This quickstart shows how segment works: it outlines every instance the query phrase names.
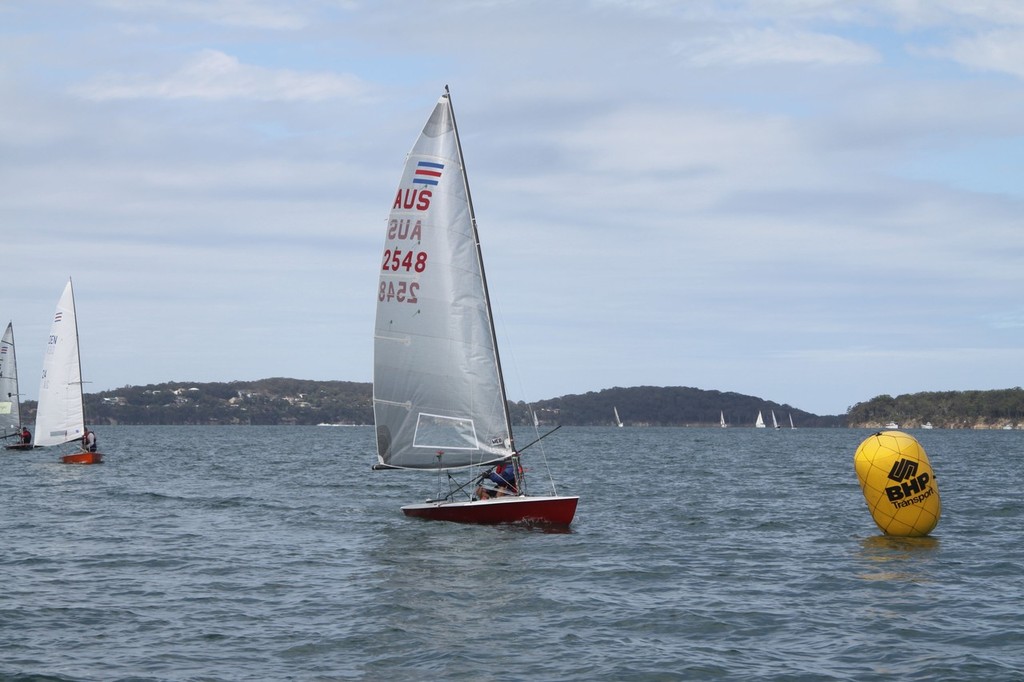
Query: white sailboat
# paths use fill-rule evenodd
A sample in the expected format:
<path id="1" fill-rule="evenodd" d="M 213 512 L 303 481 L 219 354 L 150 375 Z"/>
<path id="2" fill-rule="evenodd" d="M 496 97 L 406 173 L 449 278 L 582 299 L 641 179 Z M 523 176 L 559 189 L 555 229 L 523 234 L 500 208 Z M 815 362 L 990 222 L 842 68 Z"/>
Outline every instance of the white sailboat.
<path id="1" fill-rule="evenodd" d="M 727 424 L 724 418 L 724 411 L 720 411 L 720 427 L 723 428 L 727 428 Z"/>
<path id="2" fill-rule="evenodd" d="M 788 415 L 790 427 L 792 429 L 790 430 L 795 429 L 795 427 L 793 422 L 791 413 L 788 414 Z"/>
<path id="3" fill-rule="evenodd" d="M 755 423 L 755 428 L 766 428 L 766 426 L 761 413 L 763 412 L 759 411 Z"/>
<path id="4" fill-rule="evenodd" d="M 776 418 L 776 414 L 775 416 L 774 411 L 772 408 L 771 412 L 771 416 L 772 420 L 773 428 L 777 430 L 780 428 Z"/>
<path id="5" fill-rule="evenodd" d="M 617 426 L 621 428 L 622 427 L 624 426 L 622 421 L 621 420 L 617 411 L 617 407 L 613 406 L 613 408 L 615 419 Z"/>
<path id="6" fill-rule="evenodd" d="M 38 447 L 54 446 L 81 440 L 86 432 L 77 321 L 72 283 L 70 277 L 56 308 L 44 357 L 36 419 L 34 444 Z M 102 462 L 102 454 L 82 447 L 82 451 L 62 456 L 63 463 L 91 464 Z"/>
<path id="7" fill-rule="evenodd" d="M 13 326 L 10 321 L 0 343 L 0 424 L 2 424 L 4 439 L 15 439 L 4 446 L 6 450 L 24 450 L 32 448 L 31 440 L 23 442 L 21 437 L 23 426 L 21 419 L 20 399 Z"/>
<path id="8" fill-rule="evenodd" d="M 447 489 L 424 503 L 401 507 L 406 516 L 471 523 L 535 522 L 566 526 L 573 520 L 578 498 L 556 495 L 529 496 L 511 426 L 477 228 L 452 103 L 446 87 L 407 158 L 402 178 L 389 216 L 378 287 L 374 350 L 373 402 L 377 441 L 377 468 L 419 469 L 447 473 Z M 488 475 L 485 467 L 510 467 L 515 476 L 513 493 L 478 499 L 472 487 Z M 469 478 L 460 484 L 452 472 Z"/>

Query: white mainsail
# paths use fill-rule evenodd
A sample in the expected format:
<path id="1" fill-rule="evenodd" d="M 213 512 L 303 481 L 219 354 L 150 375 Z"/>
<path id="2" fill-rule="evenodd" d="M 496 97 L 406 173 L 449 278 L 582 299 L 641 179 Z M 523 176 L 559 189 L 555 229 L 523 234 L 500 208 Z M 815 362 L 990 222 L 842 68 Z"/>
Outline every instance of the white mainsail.
<path id="1" fill-rule="evenodd" d="M 615 420 L 618 427 L 623 427 L 624 425 L 620 418 L 618 413 L 617 411 L 617 407 L 613 406 L 614 416 L 615 414 Z"/>
<path id="2" fill-rule="evenodd" d="M 0 344 L 0 423 L 4 433 L 9 433 L 21 427 L 20 404 L 16 357 L 12 323 L 9 322 Z"/>
<path id="3" fill-rule="evenodd" d="M 720 411 L 720 427 L 722 428 L 726 428 L 727 424 L 724 418 L 724 411 Z"/>
<path id="4" fill-rule="evenodd" d="M 408 157 L 389 217 L 378 286 L 374 349 L 373 401 L 379 466 L 417 469 L 458 468 L 503 460 L 514 453 L 513 443 L 476 226 L 453 112 L 447 93 L 440 98 Z"/>
<path id="5" fill-rule="evenodd" d="M 70 278 L 57 305 L 44 357 L 36 419 L 34 444 L 38 446 L 57 445 L 81 438 L 84 431 L 84 419 L 82 385 L 77 324 L 72 284 Z"/>
<path id="6" fill-rule="evenodd" d="M 755 428 L 766 428 L 765 423 L 763 419 L 761 411 L 759 411 L 756 420 L 755 424 Z"/>
<path id="7" fill-rule="evenodd" d="M 774 410 L 771 410 L 771 414 L 773 426 L 774 429 L 778 429 L 780 428 L 775 415 Z"/>

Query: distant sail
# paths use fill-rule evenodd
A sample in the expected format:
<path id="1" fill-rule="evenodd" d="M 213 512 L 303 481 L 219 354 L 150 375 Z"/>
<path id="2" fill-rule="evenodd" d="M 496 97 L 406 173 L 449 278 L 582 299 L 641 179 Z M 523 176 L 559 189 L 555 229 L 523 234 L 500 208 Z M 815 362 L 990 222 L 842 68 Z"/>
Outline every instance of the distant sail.
<path id="1" fill-rule="evenodd" d="M 13 329 L 12 323 L 9 323 L 0 343 L 0 423 L 4 434 L 12 433 L 21 427 L 20 404 L 19 391 Z"/>

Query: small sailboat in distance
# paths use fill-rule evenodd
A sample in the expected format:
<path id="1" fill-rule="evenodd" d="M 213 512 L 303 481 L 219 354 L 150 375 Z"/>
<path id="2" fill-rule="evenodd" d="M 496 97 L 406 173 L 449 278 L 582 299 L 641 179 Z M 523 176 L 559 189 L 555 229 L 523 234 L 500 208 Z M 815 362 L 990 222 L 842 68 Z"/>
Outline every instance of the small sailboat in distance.
<path id="1" fill-rule="evenodd" d="M 403 175 L 389 217 L 378 286 L 374 346 L 373 404 L 377 445 L 377 469 L 418 469 L 438 472 L 439 489 L 433 500 L 401 507 L 405 515 L 427 519 L 481 524 L 526 523 L 567 526 L 573 518 L 579 497 L 558 495 L 551 484 L 551 495 L 529 496 L 518 449 L 514 441 L 477 227 L 455 118 L 449 93 L 446 87 L 406 160 Z M 493 496 L 473 487 L 500 472 L 511 474 Z"/>
<path id="2" fill-rule="evenodd" d="M 773 409 L 771 411 L 771 415 L 773 426 L 774 429 L 778 430 L 780 427 L 777 421 L 776 416 Z"/>
<path id="3" fill-rule="evenodd" d="M 720 411 L 720 427 L 723 428 L 727 428 L 727 424 L 724 418 L 724 411 Z"/>
<path id="4" fill-rule="evenodd" d="M 619 428 L 621 428 L 624 426 L 622 421 L 621 420 L 617 411 L 617 407 L 613 406 L 613 409 L 616 423 Z"/>
<path id="5" fill-rule="evenodd" d="M 755 422 L 755 428 L 759 428 L 762 429 L 766 427 L 761 411 L 759 411 Z"/>
<path id="6" fill-rule="evenodd" d="M 6 450 L 27 450 L 33 447 L 30 437 L 27 442 L 21 439 L 24 427 L 21 420 L 20 398 L 15 347 L 13 329 L 13 325 L 10 321 L 0 343 L 0 418 L 3 428 L 3 439 L 15 439 L 4 446 Z"/>
<path id="7" fill-rule="evenodd" d="M 102 462 L 102 453 L 87 448 L 81 440 L 89 433 L 85 425 L 82 375 L 80 360 L 77 320 L 72 283 L 70 277 L 57 304 L 44 357 L 36 419 L 34 444 L 41 447 L 54 446 L 77 441 L 81 443 L 81 451 L 62 456 L 62 463 L 93 464 Z"/>

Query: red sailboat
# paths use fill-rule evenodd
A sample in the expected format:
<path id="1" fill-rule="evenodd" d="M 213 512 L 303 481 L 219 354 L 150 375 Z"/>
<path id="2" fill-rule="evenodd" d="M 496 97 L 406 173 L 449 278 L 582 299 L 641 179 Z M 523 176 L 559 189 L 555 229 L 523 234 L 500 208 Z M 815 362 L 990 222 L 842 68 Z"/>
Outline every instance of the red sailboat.
<path id="1" fill-rule="evenodd" d="M 375 334 L 373 400 L 377 440 L 377 468 L 434 470 L 448 488 L 426 502 L 401 507 L 405 515 L 427 519 L 481 524 L 522 523 L 568 526 L 573 519 L 579 497 L 556 494 L 530 495 L 514 441 L 473 207 L 451 100 L 446 87 L 408 157 L 390 214 L 378 284 Z M 499 489 L 491 491 L 488 480 L 494 468 L 507 468 Z"/>

